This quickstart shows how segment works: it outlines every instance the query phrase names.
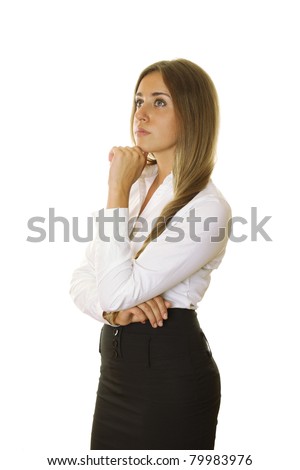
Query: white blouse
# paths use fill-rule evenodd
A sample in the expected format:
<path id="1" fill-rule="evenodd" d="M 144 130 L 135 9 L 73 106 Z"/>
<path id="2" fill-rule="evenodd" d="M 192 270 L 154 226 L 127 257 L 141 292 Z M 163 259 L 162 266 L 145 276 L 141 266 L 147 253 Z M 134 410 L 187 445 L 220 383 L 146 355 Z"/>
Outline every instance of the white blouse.
<path id="1" fill-rule="evenodd" d="M 134 256 L 151 230 L 154 219 L 159 216 L 163 208 L 173 197 L 173 173 L 169 174 L 154 193 L 139 217 L 139 213 L 148 191 L 158 172 L 157 165 L 147 165 L 138 180 L 132 185 L 129 198 L 129 208 L 104 209 L 94 213 L 96 233 L 93 240 L 87 247 L 84 259 L 79 267 L 74 271 L 71 282 L 70 294 L 77 307 L 83 312 L 100 321 L 107 323 L 102 316 L 103 312 L 123 310 L 137 305 L 159 295 L 171 303 L 172 308 L 196 309 L 210 283 L 211 271 L 219 266 L 224 255 L 230 230 L 231 208 L 221 193 L 210 179 L 205 189 L 199 192 L 189 203 L 176 213 L 169 225 L 157 239 L 150 242 L 140 256 L 135 261 Z M 112 218 L 116 214 L 114 223 Z"/>

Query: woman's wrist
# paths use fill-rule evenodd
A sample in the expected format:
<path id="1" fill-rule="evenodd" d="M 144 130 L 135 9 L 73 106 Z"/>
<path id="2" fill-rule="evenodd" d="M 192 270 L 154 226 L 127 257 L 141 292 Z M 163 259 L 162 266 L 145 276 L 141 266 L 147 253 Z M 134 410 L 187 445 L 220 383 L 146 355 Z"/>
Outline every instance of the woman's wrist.
<path id="1" fill-rule="evenodd" d="M 120 326 L 116 321 L 116 319 L 118 315 L 119 311 L 115 311 L 113 312 L 104 312 L 103 314 L 103 318 L 107 321 L 113 326 Z"/>

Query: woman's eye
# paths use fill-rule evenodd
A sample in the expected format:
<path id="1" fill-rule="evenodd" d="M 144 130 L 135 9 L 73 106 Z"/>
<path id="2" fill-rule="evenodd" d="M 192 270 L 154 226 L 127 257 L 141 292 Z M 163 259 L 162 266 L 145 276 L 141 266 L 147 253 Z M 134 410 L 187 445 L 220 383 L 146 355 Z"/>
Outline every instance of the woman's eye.
<path id="1" fill-rule="evenodd" d="M 166 106 L 166 102 L 165 101 L 161 99 L 157 99 L 155 102 L 155 106 L 159 107 L 163 107 Z"/>
<path id="2" fill-rule="evenodd" d="M 139 108 L 142 104 L 142 100 L 141 99 L 137 99 L 135 102 L 136 104 L 136 108 Z"/>

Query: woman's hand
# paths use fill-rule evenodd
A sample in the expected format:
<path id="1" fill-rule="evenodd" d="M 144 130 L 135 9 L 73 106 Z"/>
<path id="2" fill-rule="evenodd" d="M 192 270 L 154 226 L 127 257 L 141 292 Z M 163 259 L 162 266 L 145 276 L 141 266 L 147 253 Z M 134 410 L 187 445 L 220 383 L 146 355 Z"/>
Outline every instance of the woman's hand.
<path id="1" fill-rule="evenodd" d="M 154 329 L 158 326 L 163 326 L 163 320 L 166 320 L 168 318 L 167 313 L 167 309 L 170 307 L 171 303 L 165 300 L 160 296 L 156 297 L 129 309 L 123 310 L 119 312 L 115 319 L 115 323 L 122 326 L 129 325 L 127 324 L 138 322 L 145 323 L 148 319 Z"/>
<path id="2" fill-rule="evenodd" d="M 147 153 L 143 151 L 139 146 L 135 146 L 133 147 L 113 147 L 109 154 L 109 161 L 111 162 L 108 182 L 110 189 L 120 189 L 124 191 L 129 190 L 134 182 L 139 178 L 146 164 L 147 158 Z"/>

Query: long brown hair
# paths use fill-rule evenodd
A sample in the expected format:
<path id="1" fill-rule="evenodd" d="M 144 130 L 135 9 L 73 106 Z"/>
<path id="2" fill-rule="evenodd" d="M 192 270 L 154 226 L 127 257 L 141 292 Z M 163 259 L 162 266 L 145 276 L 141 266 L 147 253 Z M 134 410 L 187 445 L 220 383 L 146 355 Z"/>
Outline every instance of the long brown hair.
<path id="1" fill-rule="evenodd" d="M 136 260 L 149 243 L 162 233 L 174 215 L 201 191 L 205 188 L 209 180 L 215 164 L 215 153 L 219 122 L 219 110 L 217 92 L 211 79 L 203 69 L 192 62 L 185 59 L 177 59 L 170 61 L 162 61 L 154 63 L 143 70 L 138 79 L 134 92 L 135 96 L 141 81 L 146 75 L 157 71 L 161 73 L 164 82 L 170 91 L 174 105 L 177 120 L 179 124 L 179 134 L 176 149 L 173 168 L 173 183 L 174 197 L 163 209 L 152 229 L 139 251 L 135 255 Z M 136 109 L 136 105 L 134 100 L 131 118 L 131 135 L 134 142 L 133 125 L 134 116 Z M 150 156 L 146 164 L 157 164 L 156 159 Z"/>

